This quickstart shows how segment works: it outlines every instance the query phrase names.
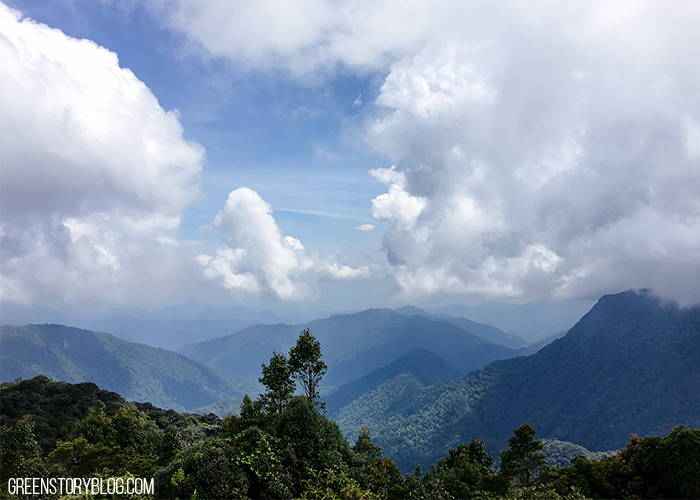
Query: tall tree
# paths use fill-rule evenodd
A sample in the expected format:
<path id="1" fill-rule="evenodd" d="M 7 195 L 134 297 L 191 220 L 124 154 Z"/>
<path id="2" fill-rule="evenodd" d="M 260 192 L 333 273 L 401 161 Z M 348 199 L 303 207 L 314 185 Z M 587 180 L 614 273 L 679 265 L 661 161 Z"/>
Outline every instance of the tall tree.
<path id="1" fill-rule="evenodd" d="M 273 356 L 270 360 L 269 366 L 262 364 L 262 376 L 258 381 L 269 390 L 260 397 L 270 413 L 275 414 L 280 413 L 291 398 L 296 388 L 294 381 L 292 378 L 293 370 L 289 362 L 284 354 L 280 354 L 273 351 Z"/>
<path id="2" fill-rule="evenodd" d="M 295 346 L 290 349 L 289 356 L 289 363 L 294 373 L 295 378 L 300 382 L 306 396 L 313 404 L 319 396 L 318 391 L 318 385 L 321 379 L 327 370 L 327 365 L 321 360 L 322 356 L 319 342 L 311 333 L 308 328 L 302 331 Z M 321 408 L 325 408 L 325 403 L 320 403 Z"/>
<path id="3" fill-rule="evenodd" d="M 9 478 L 26 477 L 45 477 L 48 471 L 41 456 L 41 450 L 34 436 L 34 428 L 35 424 L 30 414 L 26 414 L 13 425 L 5 424 L 0 427 L 0 475 L 0 498 L 11 498 L 7 493 L 8 482 Z"/>
<path id="4" fill-rule="evenodd" d="M 541 451 L 543 447 L 541 441 L 533 439 L 535 432 L 534 428 L 527 423 L 525 423 L 513 431 L 515 435 L 508 440 L 509 449 L 505 450 L 501 453 L 501 473 L 505 476 L 515 480 L 519 485 L 526 486 L 530 486 L 534 483 L 538 476 L 540 471 L 547 465 L 545 455 Z"/>

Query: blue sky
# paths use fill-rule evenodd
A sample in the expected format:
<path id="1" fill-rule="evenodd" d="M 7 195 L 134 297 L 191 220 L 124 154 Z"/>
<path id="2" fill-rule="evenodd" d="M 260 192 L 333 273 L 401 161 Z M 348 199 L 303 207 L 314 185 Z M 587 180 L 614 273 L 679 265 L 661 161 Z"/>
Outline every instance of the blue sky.
<path id="1" fill-rule="evenodd" d="M 381 73 L 354 74 L 341 71 L 304 84 L 272 75 L 240 70 L 230 63 L 219 59 L 204 60 L 183 50 L 184 39 L 176 33 L 158 27 L 157 22 L 139 3 L 128 9 L 120 4 L 81 1 L 77 2 L 7 2 L 27 16 L 61 30 L 70 37 L 90 39 L 116 53 L 121 67 L 131 69 L 152 91 L 164 109 L 179 109 L 185 139 L 196 141 L 206 149 L 207 157 L 202 184 L 207 199 L 190 207 L 180 232 L 183 238 L 197 239 L 198 226 L 209 224 L 233 187 L 248 186 L 257 191 L 280 213 L 276 220 L 284 230 L 305 231 L 304 240 L 313 239 L 312 244 L 347 244 L 359 235 L 348 235 L 347 227 L 374 222 L 367 200 L 382 193 L 382 186 L 366 174 L 369 169 L 386 166 L 386 161 L 366 149 L 362 138 L 363 94 L 370 104 L 376 96 Z M 316 219 L 321 214 L 330 214 L 331 220 Z M 321 232 L 308 227 L 323 225 Z M 330 238 L 322 233 L 334 232 Z"/>
<path id="2" fill-rule="evenodd" d="M 700 66 L 689 48 L 697 46 L 700 9 L 695 2 L 570 2 L 552 2 L 365 1 L 233 2 L 214 0 L 63 0 L 52 2 L 6 0 L 2 10 L 3 89 L 0 298 L 23 304 L 92 307 L 114 304 L 157 306 L 189 300 L 271 307 L 345 309 L 377 306 L 594 297 L 626 289 L 648 287 L 684 303 L 700 301 Z"/>

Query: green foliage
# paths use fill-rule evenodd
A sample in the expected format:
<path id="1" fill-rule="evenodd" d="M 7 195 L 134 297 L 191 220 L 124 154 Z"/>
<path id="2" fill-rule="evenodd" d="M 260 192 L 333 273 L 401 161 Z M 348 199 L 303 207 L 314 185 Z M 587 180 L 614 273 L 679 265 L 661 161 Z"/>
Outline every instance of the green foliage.
<path id="1" fill-rule="evenodd" d="M 200 500 L 211 499 L 229 499 L 246 498 L 250 480 L 236 462 L 236 448 L 221 438 L 207 438 L 190 446 L 176 455 L 174 459 L 166 466 L 158 470 L 155 476 L 155 492 L 156 498 L 170 499 L 179 498 L 192 498 L 196 491 L 196 498 Z"/>
<path id="2" fill-rule="evenodd" d="M 343 500 L 347 499 L 366 500 L 377 500 L 381 497 L 367 490 L 362 489 L 358 483 L 343 472 L 337 473 L 332 469 L 328 469 L 320 471 L 309 468 L 308 470 L 310 478 L 302 480 L 304 488 L 300 498 L 305 499 Z"/>
<path id="3" fill-rule="evenodd" d="M 626 447 L 616 455 L 602 461 L 604 467 L 603 476 L 613 489 L 613 495 L 625 498 L 700 498 L 700 479 L 697 474 L 700 469 L 700 431 L 677 425 L 666 437 L 650 436 L 643 438 L 633 435 Z M 595 483 L 590 486 L 592 494 L 599 494 L 600 490 Z"/>
<path id="4" fill-rule="evenodd" d="M 289 356 L 289 365 L 293 371 L 295 378 L 299 381 L 306 396 L 313 404 L 319 396 L 318 389 L 318 385 L 321 379 L 327 370 L 327 365 L 321 359 L 322 355 L 319 341 L 315 338 L 308 329 L 302 331 L 295 346 L 290 349 Z M 325 408 L 325 403 L 320 403 L 321 408 Z"/>
<path id="5" fill-rule="evenodd" d="M 94 474 L 114 474 L 119 475 L 130 473 L 148 478 L 154 474 L 157 467 L 156 447 L 149 437 L 149 424 L 154 427 L 153 423 L 148 421 L 131 406 L 122 406 L 113 417 L 109 417 L 102 411 L 94 410 L 84 419 L 78 422 L 72 430 L 70 439 L 58 442 L 55 449 L 49 454 L 49 464 L 62 475 L 69 477 L 89 477 Z"/>
<path id="6" fill-rule="evenodd" d="M 243 399 L 240 409 L 240 413 L 238 416 L 233 414 L 229 415 L 222 421 L 221 426 L 222 435 L 228 439 L 232 439 L 237 435 L 243 432 L 250 427 L 258 427 L 262 429 L 267 429 L 271 424 L 272 419 L 270 415 L 264 411 L 264 402 L 260 399 L 254 401 L 246 394 Z"/>
<path id="7" fill-rule="evenodd" d="M 451 449 L 448 456 L 439 460 L 438 465 L 432 468 L 426 475 L 426 482 L 438 485 L 452 497 L 457 498 L 480 498 L 491 492 L 497 492 L 504 493 L 507 484 L 498 477 L 493 467 L 493 458 L 487 453 L 482 440 L 473 439 L 467 444 L 460 444 L 456 450 Z"/>
<path id="8" fill-rule="evenodd" d="M 363 457 L 364 459 L 369 460 L 380 457 L 381 455 L 382 448 L 373 443 L 367 426 L 363 426 L 354 446 L 353 447 L 353 451 Z"/>
<path id="9" fill-rule="evenodd" d="M 403 478 L 394 460 L 381 455 L 382 448 L 373 443 L 368 429 L 365 425 L 351 450 L 358 456 L 359 460 L 353 472 L 353 476 L 363 488 L 367 489 L 381 498 L 403 498 L 406 493 Z"/>
<path id="10" fill-rule="evenodd" d="M 295 384 L 292 378 L 294 372 L 291 365 L 287 360 L 284 354 L 279 354 L 273 351 L 273 356 L 270 360 L 269 365 L 262 364 L 262 376 L 259 380 L 261 384 L 267 388 L 267 392 L 261 395 L 261 399 L 268 412 L 274 414 L 280 413 L 291 398 L 296 388 Z"/>
<path id="11" fill-rule="evenodd" d="M 34 423 L 31 415 L 27 414 L 13 424 L 6 424 L 0 427 L 0 498 L 8 498 L 8 482 L 9 478 L 28 477 L 47 477 L 49 472 L 45 463 L 41 456 L 41 450 L 34 436 Z"/>
<path id="12" fill-rule="evenodd" d="M 126 403 L 118 393 L 101 390 L 93 383 L 70 384 L 65 382 L 53 382 L 47 376 L 40 375 L 31 379 L 22 380 L 17 383 L 4 383 L 0 388 L 0 423 L 16 423 L 24 414 L 31 413 L 35 424 L 34 432 L 44 455 L 53 450 L 58 439 L 66 439 L 69 431 L 78 421 L 88 416 L 90 409 L 96 407 L 101 409 L 108 415 L 114 415 L 120 406 Z"/>
<path id="13" fill-rule="evenodd" d="M 312 403 L 304 396 L 297 396 L 291 400 L 289 404 L 275 420 L 273 430 L 274 435 L 280 439 L 281 457 L 285 468 L 291 473 L 293 478 L 304 478 L 308 467 L 317 470 L 332 469 L 338 472 L 349 472 L 350 466 L 353 462 L 355 455 L 337 425 L 318 413 Z"/>
<path id="14" fill-rule="evenodd" d="M 269 480 L 275 473 L 279 467 L 280 459 L 273 447 L 274 444 L 276 448 L 280 440 L 255 427 L 251 427 L 233 438 L 233 442 L 238 448 L 238 454 L 236 457 L 236 463 L 247 468 L 255 476 L 261 480 Z"/>
<path id="15" fill-rule="evenodd" d="M 535 430 L 527 423 L 525 423 L 513 431 L 515 435 L 508 440 L 509 449 L 505 450 L 501 453 L 501 463 L 500 472 L 503 476 L 515 481 L 516 485 L 528 487 L 534 485 L 541 471 L 547 467 L 546 457 L 541 451 L 543 447 L 542 442 L 534 439 Z"/>
<path id="16" fill-rule="evenodd" d="M 182 468 L 179 468 L 171 477 L 171 483 L 174 487 L 178 487 L 180 483 L 184 482 L 185 476 L 184 472 Z"/>
<path id="17" fill-rule="evenodd" d="M 182 442 L 178 434 L 177 426 L 171 425 L 163 432 L 157 451 L 158 459 L 158 465 L 163 465 L 168 463 L 182 448 Z"/>
<path id="18" fill-rule="evenodd" d="M 540 484 L 535 486 L 525 486 L 511 487 L 501 496 L 495 498 L 531 500 L 586 500 L 588 497 L 582 493 L 580 489 L 576 487 L 570 487 L 562 494 L 552 487 L 545 484 Z"/>

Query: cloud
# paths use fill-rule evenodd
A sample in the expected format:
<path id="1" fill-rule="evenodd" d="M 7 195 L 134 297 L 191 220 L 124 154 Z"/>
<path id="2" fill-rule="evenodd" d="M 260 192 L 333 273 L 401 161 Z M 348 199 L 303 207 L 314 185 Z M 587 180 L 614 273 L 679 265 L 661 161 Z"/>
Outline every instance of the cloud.
<path id="1" fill-rule="evenodd" d="M 2 182 L 0 187 L 2 276 L 0 283 L 2 299 L 26 302 L 58 296 L 66 301 L 98 301 L 151 300 L 165 293 L 177 280 L 187 280 L 195 269 L 175 240 L 185 208 L 200 196 L 199 179 L 205 152 L 200 145 L 184 140 L 177 112 L 163 110 L 150 90 L 129 70 L 120 67 L 117 55 L 88 40 L 78 40 L 29 19 L 23 19 L 20 13 L 0 4 L 0 62 L 3 76 L 0 82 L 2 105 Z"/>
<path id="2" fill-rule="evenodd" d="M 700 301 L 700 195 L 700 67 L 686 48 L 700 44 L 700 36 L 693 26 L 700 16 L 698 4 L 683 3 L 675 10 L 656 2 L 609 3 L 572 3 L 576 8 L 551 8 L 540 16 L 507 13 L 487 19 L 478 34 L 433 38 L 419 53 L 407 55 L 393 64 L 376 101 L 384 111 L 367 125 L 367 140 L 374 149 L 396 163 L 395 167 L 372 170 L 371 174 L 389 189 L 372 201 L 374 218 L 392 223 L 382 242 L 394 276 L 405 295 L 457 294 L 518 298 L 592 296 L 627 288 L 649 287 L 682 301 Z M 528 3 L 534 13 L 543 11 Z"/>
<path id="3" fill-rule="evenodd" d="M 382 241 L 392 275 L 406 295 L 471 294 L 488 297 L 593 296 L 630 287 L 648 287 L 682 300 L 700 300 L 700 232 L 700 67 L 691 49 L 699 45 L 700 6 L 694 1 L 522 1 L 317 0 L 283 1 L 164 0 L 147 4 L 166 26 L 182 34 L 205 57 L 227 58 L 239 69 L 261 71 L 317 84 L 338 70 L 386 75 L 373 104 L 365 91 L 363 113 L 376 113 L 366 127 L 366 143 L 395 167 L 375 169 L 370 173 L 388 189 L 372 201 L 373 217 L 390 225 Z M 138 260 L 147 245 L 178 259 L 176 236 L 184 208 L 198 195 L 197 180 L 204 156 L 201 148 L 185 141 L 175 112 L 163 112 L 148 89 L 127 70 L 120 69 L 115 55 L 89 41 L 77 41 L 3 9 L 2 33 L 3 97 L 3 141 L 2 226 L 3 296 L 30 297 L 42 291 L 92 296 L 98 282 L 109 283 L 98 295 L 125 296 L 128 270 L 152 268 Z M 255 192 L 238 194 L 241 216 L 225 208 L 217 223 L 230 239 L 217 255 L 199 257 L 209 277 L 238 293 L 271 294 L 288 299 L 311 296 L 317 279 L 352 274 L 357 266 L 309 255 L 298 240 L 283 238 L 265 202 Z M 254 219 L 266 235 L 254 238 L 249 230 Z"/>
<path id="4" fill-rule="evenodd" d="M 373 1 L 332 2 L 327 0 L 271 1 L 256 2 L 220 0 L 167 0 L 162 2 L 146 4 L 166 26 L 185 35 L 190 42 L 208 56 L 223 57 L 236 62 L 241 67 L 266 70 L 282 68 L 287 74 L 302 77 L 332 68 L 340 64 L 363 71 L 385 66 L 399 54 L 418 48 L 435 27 L 435 19 L 425 3 L 393 0 Z M 459 5 L 451 0 L 450 5 Z"/>
<path id="5" fill-rule="evenodd" d="M 283 300 L 300 301 L 314 297 L 317 292 L 315 283 L 320 279 L 341 279 L 366 278 L 370 276 L 369 266 L 354 267 L 308 253 L 300 241 L 290 236 L 283 236 L 272 215 L 272 207 L 252 189 L 241 187 L 230 193 L 224 207 L 214 219 L 214 225 L 227 235 L 224 248 L 217 250 L 216 256 L 200 255 L 197 259 L 202 266 L 205 276 L 238 295 L 252 295 L 268 294 Z"/>
<path id="6" fill-rule="evenodd" d="M 359 226 L 355 228 L 355 229 L 367 232 L 371 231 L 376 228 L 375 227 L 373 224 L 363 224 Z"/>

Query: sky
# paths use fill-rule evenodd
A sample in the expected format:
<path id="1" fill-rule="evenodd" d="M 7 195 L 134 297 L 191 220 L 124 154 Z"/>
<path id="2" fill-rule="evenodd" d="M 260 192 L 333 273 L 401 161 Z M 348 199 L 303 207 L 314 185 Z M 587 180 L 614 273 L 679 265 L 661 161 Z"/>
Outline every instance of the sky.
<path id="1" fill-rule="evenodd" d="M 592 298 L 633 288 L 648 288 L 684 304 L 700 302 L 700 60 L 700 3 L 693 1 L 561 1 L 259 0 L 6 0 L 0 9 L 0 300 L 48 307 L 161 306 L 189 301 L 269 307 L 323 307 L 336 310 L 394 306 Z"/>

